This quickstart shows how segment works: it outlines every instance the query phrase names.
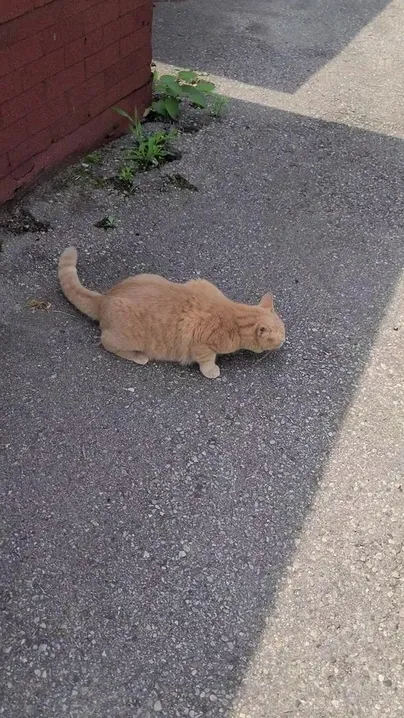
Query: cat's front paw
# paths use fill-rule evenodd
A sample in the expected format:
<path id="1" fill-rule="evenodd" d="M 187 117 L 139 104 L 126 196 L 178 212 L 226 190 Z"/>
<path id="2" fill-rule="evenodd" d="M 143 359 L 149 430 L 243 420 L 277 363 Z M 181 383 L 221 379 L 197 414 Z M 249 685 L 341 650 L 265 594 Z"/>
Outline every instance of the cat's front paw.
<path id="1" fill-rule="evenodd" d="M 220 370 L 218 365 L 214 364 L 212 365 L 199 366 L 202 373 L 206 378 L 212 379 L 216 378 L 220 376 Z"/>

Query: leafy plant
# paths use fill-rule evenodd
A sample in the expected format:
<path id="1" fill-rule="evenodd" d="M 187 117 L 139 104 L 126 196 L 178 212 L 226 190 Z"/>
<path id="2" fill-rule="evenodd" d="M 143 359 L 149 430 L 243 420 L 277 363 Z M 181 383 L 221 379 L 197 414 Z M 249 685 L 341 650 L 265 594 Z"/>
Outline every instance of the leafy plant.
<path id="1" fill-rule="evenodd" d="M 134 178 L 134 174 L 133 170 L 130 166 L 126 165 L 123 165 L 120 169 L 118 175 L 118 179 L 121 183 L 130 187 L 132 186 Z"/>
<path id="2" fill-rule="evenodd" d="M 169 142 L 177 135 L 174 131 L 169 132 L 163 131 L 158 131 L 148 135 L 144 132 L 140 125 L 138 125 L 136 136 L 136 145 L 127 152 L 127 158 L 134 162 L 140 170 L 145 170 L 162 164 L 173 155 L 169 148 Z"/>
<path id="3" fill-rule="evenodd" d="M 126 152 L 126 159 L 131 161 L 137 169 L 146 170 L 164 163 L 168 159 L 173 157 L 173 153 L 169 146 L 171 141 L 178 135 L 175 130 L 166 131 L 162 130 L 151 133 L 146 132 L 136 117 L 133 117 L 119 107 L 114 107 L 115 111 L 129 120 L 129 128 L 134 140 L 134 145 Z M 118 176 L 122 180 L 121 174 L 124 173 L 125 181 L 133 180 L 133 175 L 130 179 L 128 172 L 132 168 L 122 167 Z"/>
<path id="4" fill-rule="evenodd" d="M 123 117 L 124 117 L 129 120 L 129 128 L 132 133 L 136 132 L 136 127 L 139 123 L 139 121 L 138 117 L 136 113 L 132 116 L 127 112 L 121 108 L 116 106 L 115 105 L 112 109 L 117 113 Z"/>
<path id="5" fill-rule="evenodd" d="M 94 226 L 98 228 L 102 228 L 106 230 L 116 228 L 116 222 L 112 215 L 107 215 L 97 222 L 96 222 Z"/>
<path id="6" fill-rule="evenodd" d="M 85 156 L 84 160 L 83 165 L 87 164 L 88 165 L 100 165 L 102 162 L 102 155 L 100 151 L 99 150 L 91 153 Z"/>
<path id="7" fill-rule="evenodd" d="M 207 97 L 215 90 L 215 85 L 211 82 L 200 79 L 196 72 L 189 70 L 178 71 L 176 75 L 169 75 L 167 74 L 159 76 L 156 70 L 153 71 L 153 90 L 155 98 L 147 112 L 151 111 L 157 115 L 175 120 L 178 116 L 181 102 L 186 98 L 193 106 L 204 108 L 207 106 Z"/>

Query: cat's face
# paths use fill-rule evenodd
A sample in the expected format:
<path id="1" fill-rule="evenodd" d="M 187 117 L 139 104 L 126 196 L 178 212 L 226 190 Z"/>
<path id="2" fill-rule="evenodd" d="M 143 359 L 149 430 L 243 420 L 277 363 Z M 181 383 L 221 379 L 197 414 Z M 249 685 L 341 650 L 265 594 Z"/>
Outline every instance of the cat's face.
<path id="1" fill-rule="evenodd" d="M 274 307 L 273 298 L 271 294 L 265 294 L 258 305 L 258 314 L 257 321 L 253 329 L 253 335 L 251 338 L 251 345 L 249 348 L 258 353 L 266 351 L 279 349 L 283 344 L 285 340 L 285 327 L 283 321 L 275 311 Z"/>

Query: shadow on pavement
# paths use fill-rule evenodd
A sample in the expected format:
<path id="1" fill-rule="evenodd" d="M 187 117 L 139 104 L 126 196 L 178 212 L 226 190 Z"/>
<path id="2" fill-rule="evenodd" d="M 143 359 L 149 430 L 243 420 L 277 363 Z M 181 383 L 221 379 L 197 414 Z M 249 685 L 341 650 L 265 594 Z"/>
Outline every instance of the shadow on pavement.
<path id="1" fill-rule="evenodd" d="M 344 49 L 347 44 L 380 12 L 387 6 L 389 0 L 326 0 L 322 2 L 315 0 L 270 1 L 264 0 L 227 0 L 221 3 L 216 0 L 192 0 L 182 3 L 163 3 L 155 12 L 154 33 L 155 59 L 167 63 L 219 75 L 231 79 L 277 91 L 293 93 L 316 72 Z"/>
<path id="2" fill-rule="evenodd" d="M 52 231 L 40 237 L 6 239 L 2 252 L 3 278 L 2 368 L 5 459 L 4 488 L 3 606 L 6 658 L 6 715 L 40 717 L 132 718 L 160 712 L 161 716 L 231 716 L 231 703 L 274 603 L 277 584 L 288 564 L 346 410 L 350 402 L 403 263 L 403 142 L 235 101 L 229 123 L 212 126 L 192 139 L 185 162 L 200 192 L 153 193 L 116 200 L 117 231 L 108 235 L 93 227 L 100 201 L 110 208 L 113 199 L 95 194 L 76 211 L 74 187 L 45 195 Z M 267 289 L 273 290 L 289 331 L 287 348 L 269 359 L 241 356 L 222 359 L 222 379 L 209 383 L 194 370 L 165 365 L 136 368 L 99 350 L 96 328 L 69 308 L 58 291 L 55 268 L 57 253 L 74 240 L 79 247 L 80 275 L 88 285 L 105 286 L 137 268 L 183 280 L 200 272 L 239 300 L 254 301 Z M 31 313 L 23 306 L 28 297 L 44 295 L 57 311 Z"/>

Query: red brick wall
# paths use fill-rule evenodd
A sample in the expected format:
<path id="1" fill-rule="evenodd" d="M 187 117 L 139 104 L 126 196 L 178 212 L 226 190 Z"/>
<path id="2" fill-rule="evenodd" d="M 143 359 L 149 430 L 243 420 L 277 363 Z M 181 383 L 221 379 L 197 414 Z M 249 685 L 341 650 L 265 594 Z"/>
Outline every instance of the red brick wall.
<path id="1" fill-rule="evenodd" d="M 110 109 L 116 104 L 131 112 L 137 107 L 141 111 L 148 105 L 151 92 L 150 77 L 152 0 L 0 0 L 0 203 L 12 197 L 45 169 L 54 166 L 73 153 L 85 151 L 122 132 L 126 122 Z"/>

